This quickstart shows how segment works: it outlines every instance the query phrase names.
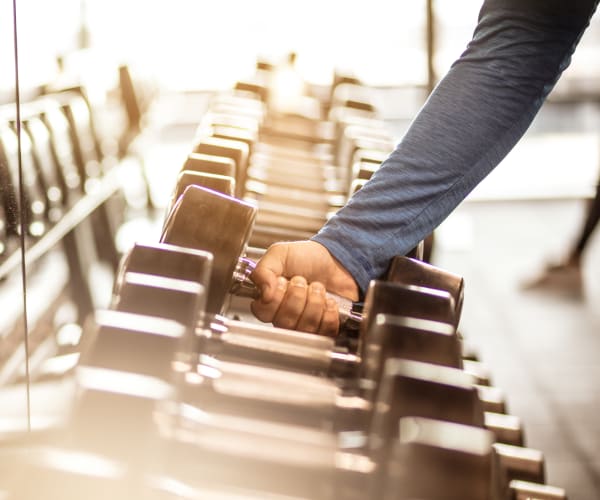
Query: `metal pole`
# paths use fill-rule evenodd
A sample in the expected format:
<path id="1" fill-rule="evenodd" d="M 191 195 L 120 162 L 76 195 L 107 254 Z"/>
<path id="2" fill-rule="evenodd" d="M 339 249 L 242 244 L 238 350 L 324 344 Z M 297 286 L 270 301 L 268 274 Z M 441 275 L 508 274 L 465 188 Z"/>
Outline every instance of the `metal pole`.
<path id="1" fill-rule="evenodd" d="M 426 40 L 427 62 L 427 85 L 428 95 L 436 85 L 437 79 L 434 66 L 435 44 L 435 21 L 433 0 L 426 0 Z"/>

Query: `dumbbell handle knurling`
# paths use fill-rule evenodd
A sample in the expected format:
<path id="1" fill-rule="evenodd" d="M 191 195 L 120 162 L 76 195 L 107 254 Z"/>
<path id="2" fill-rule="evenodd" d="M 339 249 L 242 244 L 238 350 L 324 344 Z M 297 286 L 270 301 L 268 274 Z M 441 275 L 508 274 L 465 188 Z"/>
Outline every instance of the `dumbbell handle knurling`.
<path id="1" fill-rule="evenodd" d="M 256 299 L 260 298 L 260 291 L 250 277 L 256 266 L 256 262 L 248 258 L 244 257 L 239 259 L 238 263 L 234 272 L 233 282 L 230 290 L 233 295 Z M 350 323 L 357 326 L 362 320 L 362 315 L 353 310 L 354 304 L 350 299 L 341 296 L 330 292 L 326 292 L 327 298 L 333 298 L 338 304 L 341 326 L 346 326 Z"/>

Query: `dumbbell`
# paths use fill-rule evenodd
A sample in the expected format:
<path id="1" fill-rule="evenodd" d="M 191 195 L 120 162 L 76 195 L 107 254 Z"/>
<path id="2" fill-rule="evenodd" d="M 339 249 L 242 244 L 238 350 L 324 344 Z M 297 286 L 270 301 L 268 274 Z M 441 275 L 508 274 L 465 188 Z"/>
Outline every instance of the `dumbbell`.
<path id="1" fill-rule="evenodd" d="M 200 173 L 206 173 L 227 176 L 235 179 L 236 171 L 236 167 L 235 160 L 228 157 L 213 155 L 198 153 L 190 153 L 187 157 L 181 168 L 181 171 L 196 171 Z"/>
<path id="2" fill-rule="evenodd" d="M 232 127 L 250 131 L 255 134 L 259 133 L 261 124 L 259 119 L 232 112 L 216 112 L 209 106 L 208 110 L 203 116 L 198 129 L 201 130 L 206 127 L 217 125 Z"/>
<path id="3" fill-rule="evenodd" d="M 266 111 L 265 104 L 259 100 L 240 93 L 231 92 L 229 93 L 218 93 L 212 98 L 209 104 L 209 108 L 210 112 L 227 114 L 249 119 L 254 120 L 261 126 L 264 120 Z"/>
<path id="4" fill-rule="evenodd" d="M 88 184 L 92 184 L 102 176 L 104 156 L 101 149 L 97 135 L 92 112 L 82 87 L 73 89 L 61 90 L 52 93 L 52 98 L 60 103 L 61 109 L 69 124 L 69 131 L 72 150 L 80 176 L 83 181 L 84 187 Z"/>
<path id="5" fill-rule="evenodd" d="M 168 319 L 115 310 L 98 310 L 94 315 L 94 327 L 83 343 L 80 361 L 76 369 L 75 376 L 78 388 L 78 395 L 70 414 L 70 430 L 77 445 L 90 451 L 118 456 L 123 459 L 139 461 L 144 459 L 154 429 L 153 416 L 157 404 L 176 400 L 177 372 L 172 368 L 179 352 L 185 351 L 189 340 L 185 325 Z M 104 429 L 100 434 L 97 429 Z"/>
<path id="6" fill-rule="evenodd" d="M 60 174 L 59 179 L 63 187 L 63 195 L 69 206 L 79 199 L 83 191 L 82 179 L 79 174 L 73 153 L 69 133 L 69 124 L 66 118 L 60 109 L 60 104 L 47 96 L 43 101 L 41 119 L 48 129 L 50 133 L 50 143 L 53 157 L 60 170 Z"/>
<path id="7" fill-rule="evenodd" d="M 165 225 L 161 238 L 162 242 L 206 250 L 212 253 L 215 257 L 208 311 L 214 313 L 219 313 L 227 293 L 232 288 L 232 278 L 235 272 L 241 279 L 235 280 L 237 292 L 247 288 L 249 282 L 246 278 L 252 270 L 253 263 L 248 260 L 240 260 L 249 237 L 256 214 L 256 208 L 240 200 L 193 185 L 187 187 L 171 211 Z M 351 304 L 346 300 L 340 299 L 346 315 L 351 317 Z M 251 293 L 256 295 L 256 288 L 251 287 Z M 227 231 L 223 231 L 222 227 L 228 227 Z"/>
<path id="8" fill-rule="evenodd" d="M 375 107 L 371 101 L 371 95 L 372 89 L 364 85 L 360 84 L 346 82 L 337 84 L 332 92 L 331 99 L 331 107 L 334 108 L 338 106 L 342 106 L 360 110 L 374 112 L 376 111 Z"/>
<path id="9" fill-rule="evenodd" d="M 2 178 L 2 188 L 5 214 L 7 215 L 7 233 L 12 234 L 20 234 L 21 230 L 16 212 L 17 207 L 22 205 L 18 203 L 17 190 L 19 183 L 19 167 L 16 131 L 6 122 L 0 124 L 0 160 L 2 164 L 0 171 Z M 22 157 L 21 165 L 24 193 L 23 192 L 24 205 L 21 209 L 27 235 L 33 237 L 41 237 L 47 230 L 46 212 L 47 206 L 45 196 L 40 186 L 30 154 L 30 144 L 26 139 L 22 139 L 25 152 Z"/>
<path id="10" fill-rule="evenodd" d="M 345 193 L 313 192 L 306 190 L 290 187 L 280 187 L 253 180 L 247 180 L 245 188 L 245 197 L 255 200 L 259 203 L 265 201 L 296 207 L 304 207 L 319 211 L 324 214 L 343 207 L 347 199 Z"/>
<path id="11" fill-rule="evenodd" d="M 61 179 L 61 175 L 60 168 L 52 154 L 49 130 L 42 121 L 36 110 L 31 110 L 29 115 L 23 121 L 23 127 L 28 136 L 31 147 L 31 152 L 32 158 L 39 176 L 42 188 L 46 195 L 47 208 L 47 215 L 50 223 L 55 223 L 62 217 L 66 203 L 63 190 L 65 186 Z"/>
<path id="12" fill-rule="evenodd" d="M 165 223 L 165 229 L 161 237 L 161 241 L 181 246 L 206 250 L 214 254 L 213 277 L 211 281 L 213 287 L 220 287 L 220 291 L 211 290 L 221 303 L 226 294 L 230 289 L 235 270 L 240 279 L 235 281 L 235 293 L 242 293 L 243 289 L 247 295 L 255 297 L 257 293 L 256 289 L 247 279 L 253 268 L 253 262 L 247 259 L 240 260 L 252 228 L 256 212 L 254 207 L 240 200 L 196 186 L 189 186 L 179 198 Z M 352 304 L 339 298 L 340 302 L 350 316 Z M 213 299 L 213 306 L 208 308 L 209 312 L 218 313 L 221 306 L 217 306 L 217 299 Z M 225 232 L 220 230 L 227 223 L 232 229 Z"/>
<path id="13" fill-rule="evenodd" d="M 331 165 L 321 167 L 314 173 L 311 169 L 307 172 L 300 166 L 293 168 L 294 176 L 290 177 L 289 171 L 287 171 L 278 164 L 270 167 L 269 165 L 261 165 L 252 158 L 248 171 L 248 178 L 273 185 L 285 187 L 296 186 L 315 191 L 323 190 L 334 191 L 341 191 L 341 184 L 339 180 L 339 168 Z"/>
<path id="14" fill-rule="evenodd" d="M 331 165 L 334 159 L 330 146 L 314 145 L 310 151 L 296 148 L 292 148 L 276 144 L 272 144 L 267 141 L 261 140 L 256 146 L 253 153 L 253 162 L 258 161 L 273 164 L 280 162 L 294 162 L 307 168 Z"/>
<path id="15" fill-rule="evenodd" d="M 423 418 L 405 418 L 400 421 L 400 439 L 395 442 L 388 465 L 390 473 L 386 476 L 387 482 L 383 498 L 415 498 L 442 499 L 452 498 L 471 499 L 516 499 L 567 500 L 564 490 L 540 483 L 511 479 L 510 472 L 501 462 L 513 459 L 519 454 L 511 457 L 504 447 L 495 443 L 490 447 L 490 436 L 475 428 Z M 421 452 L 409 457 L 401 444 L 409 442 L 419 446 Z M 432 447 L 438 438 L 447 445 L 446 452 Z M 421 471 L 421 475 L 413 475 L 407 468 L 407 460 Z M 538 468 L 541 462 L 533 458 L 528 464 Z M 536 454 L 538 450 L 523 450 L 527 453 Z M 393 492 L 398 492 L 401 487 L 401 496 L 394 496 Z M 526 468 L 528 463 L 527 459 L 522 465 Z M 375 488 L 382 487 L 378 483 Z"/>
<path id="16" fill-rule="evenodd" d="M 244 177 L 246 169 L 248 165 L 249 151 L 248 144 L 239 140 L 227 139 L 215 137 L 203 137 L 200 141 L 195 144 L 193 149 L 193 153 L 200 153 L 212 155 L 228 157 L 234 160 L 236 167 L 235 177 L 237 189 L 237 195 L 240 196 L 244 187 L 240 181 Z"/>
<path id="17" fill-rule="evenodd" d="M 190 185 L 196 185 L 219 192 L 233 197 L 235 193 L 235 178 L 223 175 L 202 172 L 189 170 L 182 170 L 177 176 L 175 188 L 165 211 L 167 218 L 169 213 L 172 209 L 178 198 L 182 195 L 184 190 Z"/>

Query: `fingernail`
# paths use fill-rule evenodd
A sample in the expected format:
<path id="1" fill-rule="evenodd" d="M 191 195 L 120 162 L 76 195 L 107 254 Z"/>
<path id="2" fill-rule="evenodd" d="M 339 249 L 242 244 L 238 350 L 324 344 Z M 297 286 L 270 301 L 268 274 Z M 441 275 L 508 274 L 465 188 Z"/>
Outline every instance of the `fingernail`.
<path id="1" fill-rule="evenodd" d="M 307 284 L 305 280 L 301 278 L 297 278 L 295 277 L 291 279 L 290 283 L 295 287 L 302 288 L 306 288 L 307 286 Z"/>
<path id="2" fill-rule="evenodd" d="M 324 295 L 325 293 L 325 289 L 323 285 L 319 283 L 312 283 L 310 287 L 311 293 L 317 295 Z"/>
<path id="3" fill-rule="evenodd" d="M 286 290 L 287 288 L 288 280 L 283 277 L 279 277 L 277 280 L 277 288 L 280 290 Z"/>
<path id="4" fill-rule="evenodd" d="M 329 298 L 329 299 L 326 300 L 326 308 L 328 311 L 332 311 L 338 308 L 337 303 L 334 299 Z"/>

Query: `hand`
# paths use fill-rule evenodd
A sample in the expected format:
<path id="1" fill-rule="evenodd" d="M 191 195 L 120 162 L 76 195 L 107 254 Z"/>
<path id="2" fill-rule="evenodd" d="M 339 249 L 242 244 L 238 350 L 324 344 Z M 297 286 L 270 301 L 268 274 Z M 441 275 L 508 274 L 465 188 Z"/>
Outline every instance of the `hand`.
<path id="1" fill-rule="evenodd" d="M 261 298 L 252 302 L 251 307 L 252 311 L 257 318 L 265 322 L 272 322 L 275 326 L 332 336 L 336 335 L 339 327 L 339 314 L 337 304 L 334 299 L 327 298 L 326 291 L 346 297 L 354 301 L 358 299 L 359 293 L 358 286 L 350 274 L 329 252 L 325 247 L 315 241 L 299 241 L 288 243 L 277 243 L 271 246 L 259 261 L 251 277 L 261 291 Z"/>

